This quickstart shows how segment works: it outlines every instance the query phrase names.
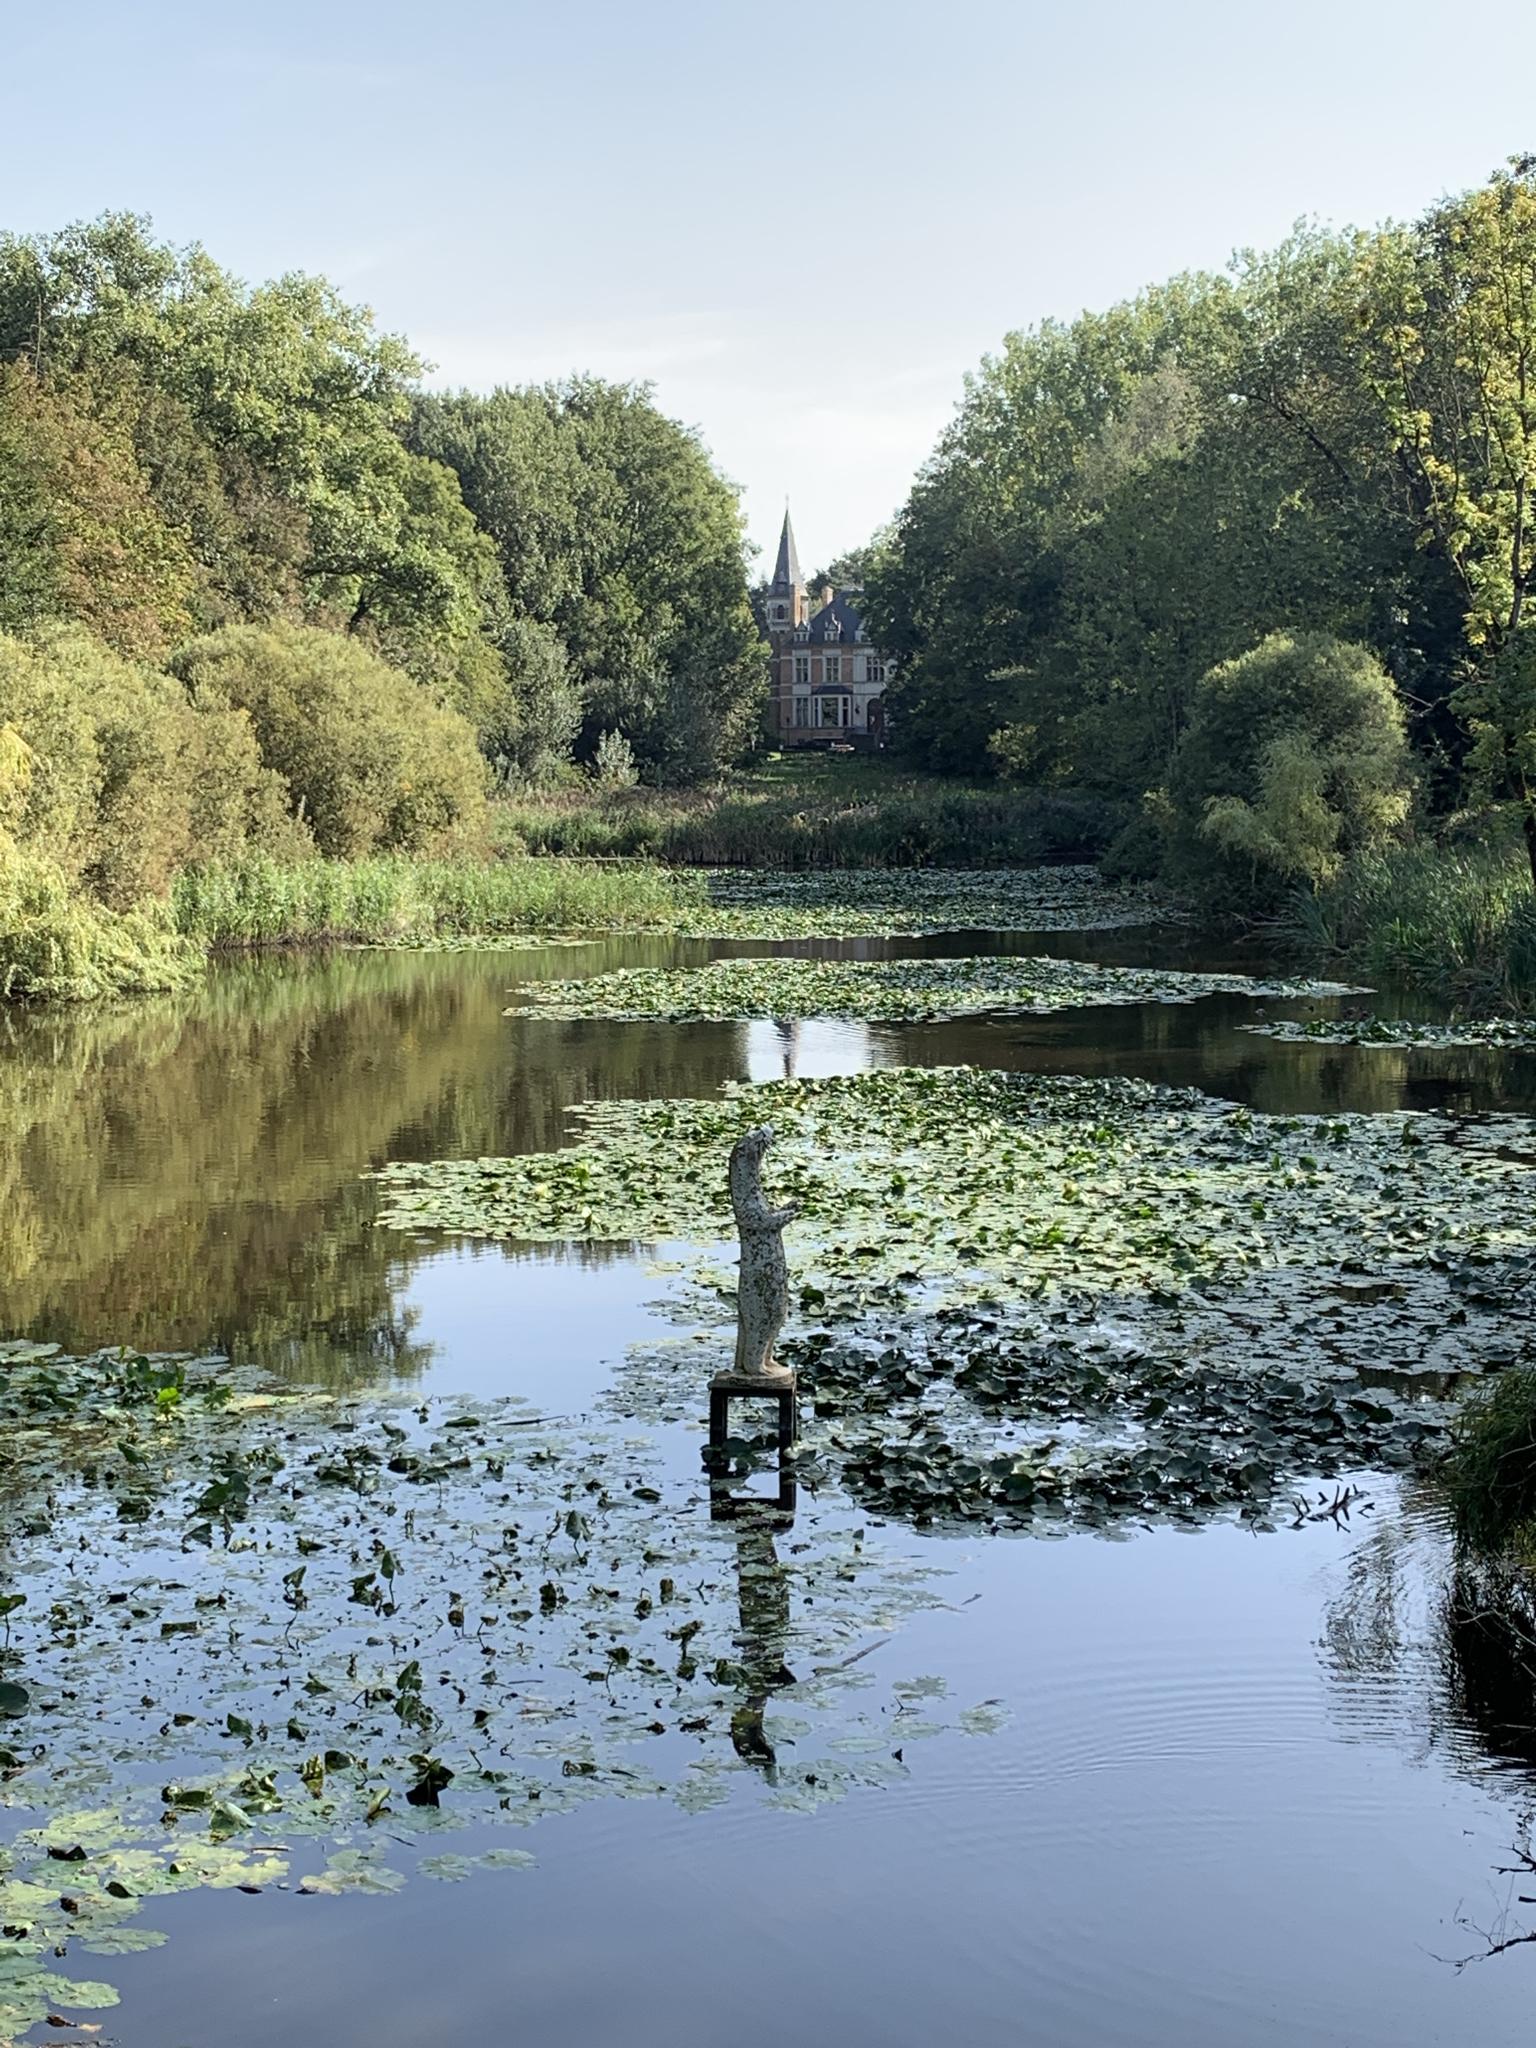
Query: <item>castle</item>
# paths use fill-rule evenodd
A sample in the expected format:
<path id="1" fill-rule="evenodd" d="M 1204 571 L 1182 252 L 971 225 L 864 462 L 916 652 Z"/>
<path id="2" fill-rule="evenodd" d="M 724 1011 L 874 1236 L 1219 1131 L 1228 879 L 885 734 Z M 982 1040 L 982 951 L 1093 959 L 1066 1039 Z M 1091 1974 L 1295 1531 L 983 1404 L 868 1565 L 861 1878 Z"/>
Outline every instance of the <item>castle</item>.
<path id="1" fill-rule="evenodd" d="M 766 597 L 771 679 L 768 718 L 772 733 L 783 748 L 843 745 L 866 750 L 884 745 L 886 726 L 884 691 L 894 665 L 868 642 L 863 620 L 852 599 L 862 594 L 857 586 L 835 591 L 825 583 L 817 594 L 817 608 L 812 612 L 801 571 L 791 521 L 786 509 L 773 578 Z"/>

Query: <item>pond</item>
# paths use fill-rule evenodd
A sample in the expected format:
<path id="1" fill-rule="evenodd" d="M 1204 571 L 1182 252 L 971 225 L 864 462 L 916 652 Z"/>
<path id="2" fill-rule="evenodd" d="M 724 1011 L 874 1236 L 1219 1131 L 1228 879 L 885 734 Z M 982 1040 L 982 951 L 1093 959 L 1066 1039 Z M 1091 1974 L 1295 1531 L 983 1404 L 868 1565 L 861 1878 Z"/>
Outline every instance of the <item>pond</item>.
<path id="1" fill-rule="evenodd" d="M 779 942 L 623 939 L 504 952 L 348 953 L 229 966 L 194 998 L 0 1019 L 0 1333 L 84 1354 L 108 1345 L 217 1357 L 239 1401 L 258 1385 L 328 1402 L 312 1440 L 283 1407 L 255 1407 L 242 1477 L 220 1414 L 186 1424 L 225 1489 L 168 1543 L 109 1416 L 84 1482 L 73 1469 L 35 1519 L 27 1473 L 8 1475 L 9 1576 L 34 1712 L 0 1724 L 15 1760 L 3 1815 L 39 1928 L 53 1909 L 40 1869 L 98 1935 L 48 1962 L 56 1978 L 107 1980 L 122 2002 L 90 2010 L 55 1980 L 48 2006 L 127 2048 L 497 2039 L 714 2048 L 721 2040 L 973 2044 L 1510 2043 L 1527 2038 L 1531 1951 L 1484 1952 L 1525 1927 L 1517 1849 L 1536 1798 L 1530 1718 L 1468 1650 L 1441 1511 L 1403 1458 L 1362 1469 L 1331 1458 L 1251 1511 L 1016 1520 L 910 1512 L 856 1461 L 857 1401 L 799 1487 L 793 1523 L 717 1517 L 699 1457 L 719 1251 L 570 1235 L 555 1245 L 379 1226 L 383 1166 L 566 1152 L 587 1135 L 579 1106 L 716 1101 L 734 1085 L 949 1067 L 1198 1091 L 1271 1120 L 1497 1116 L 1495 1153 L 1514 1155 L 1536 1103 L 1536 1052 L 1517 1046 L 1291 1043 L 1244 1027 L 1349 1012 L 1361 998 L 1216 995 L 910 1023 L 539 1016 L 541 985 L 737 957 L 948 961 L 1024 951 L 1115 967 L 1259 975 L 1269 965 L 1155 929 Z M 197 1881 L 151 1884 L 147 1854 L 181 1829 Z M 261 1792 L 314 1751 L 325 1798 Z M 275 1610 L 263 1611 L 265 1554 L 297 1532 Z M 194 1603 L 213 1569 L 232 1577 L 216 1630 Z M 417 1777 L 383 1804 L 385 1736 Z M 207 1784 L 239 1817 L 213 1822 L 179 1787 Z M 491 1485 L 521 1537 L 476 1522 Z M 88 1896 L 114 1870 L 124 1902 Z M 150 1817 L 120 1825 L 138 1785 Z"/>

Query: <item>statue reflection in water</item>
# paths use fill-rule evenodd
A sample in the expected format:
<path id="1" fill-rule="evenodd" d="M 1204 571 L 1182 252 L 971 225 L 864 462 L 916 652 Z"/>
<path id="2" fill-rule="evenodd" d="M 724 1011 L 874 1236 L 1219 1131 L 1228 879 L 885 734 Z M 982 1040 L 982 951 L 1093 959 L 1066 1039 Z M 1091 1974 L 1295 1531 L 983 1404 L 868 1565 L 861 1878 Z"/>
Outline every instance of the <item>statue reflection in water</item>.
<path id="1" fill-rule="evenodd" d="M 790 1621 L 789 1575 L 776 1550 L 776 1536 L 793 1525 L 796 1505 L 796 1480 L 791 1462 L 781 1460 L 776 1498 L 737 1490 L 718 1480 L 711 1493 L 711 1519 L 731 1523 L 735 1540 L 739 1625 L 734 1642 L 742 1696 L 732 1714 L 731 1737 L 736 1754 L 774 1779 L 778 1759 L 764 1727 L 767 1706 L 774 1693 L 798 1682 L 786 1662 Z"/>

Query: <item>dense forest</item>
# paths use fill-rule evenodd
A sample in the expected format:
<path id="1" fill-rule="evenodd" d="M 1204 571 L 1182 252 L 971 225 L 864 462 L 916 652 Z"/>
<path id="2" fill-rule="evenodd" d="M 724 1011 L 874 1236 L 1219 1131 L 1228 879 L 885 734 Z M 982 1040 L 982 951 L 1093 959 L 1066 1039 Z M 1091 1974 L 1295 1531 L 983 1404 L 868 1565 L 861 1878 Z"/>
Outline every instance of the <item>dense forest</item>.
<path id="1" fill-rule="evenodd" d="M 693 435 L 659 413 L 643 388 L 584 380 L 481 397 L 427 395 L 418 359 L 321 280 L 296 275 L 248 289 L 197 249 L 178 253 L 154 241 L 148 223 L 126 214 L 39 238 L 0 237 L 0 630 L 25 636 L 63 620 L 128 662 L 200 672 L 207 664 L 188 647 L 231 631 L 327 632 L 398 672 L 436 707 L 470 722 L 486 757 L 505 776 L 534 776 L 619 729 L 656 779 L 683 778 L 716 769 L 754 728 L 762 675 L 746 592 L 737 500 Z M 694 715 L 706 689 L 717 715 Z"/>
<path id="2" fill-rule="evenodd" d="M 1115 859 L 1258 905 L 1334 878 L 1351 851 L 1489 805 L 1519 820 L 1536 874 L 1536 520 L 1536 158 L 1526 157 L 1410 226 L 1341 234 L 1304 226 L 1272 254 L 1241 253 L 1225 275 L 1184 275 L 1107 311 L 1013 335 L 970 379 L 957 414 L 867 568 L 872 617 L 899 666 L 891 730 L 921 765 L 1097 792 L 1132 811 Z"/>

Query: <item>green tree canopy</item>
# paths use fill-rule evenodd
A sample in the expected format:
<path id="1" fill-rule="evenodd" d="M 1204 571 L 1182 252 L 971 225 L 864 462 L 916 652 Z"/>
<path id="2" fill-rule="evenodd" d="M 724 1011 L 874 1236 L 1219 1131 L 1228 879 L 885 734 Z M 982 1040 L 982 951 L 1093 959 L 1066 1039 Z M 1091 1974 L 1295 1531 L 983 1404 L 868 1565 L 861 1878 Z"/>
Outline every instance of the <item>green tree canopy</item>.
<path id="1" fill-rule="evenodd" d="M 565 650 L 582 703 L 581 747 L 589 756 L 601 731 L 621 730 L 650 774 L 685 781 L 708 773 L 739 756 L 756 732 L 765 670 L 748 599 L 737 495 L 717 474 L 696 435 L 659 413 L 646 389 L 583 378 L 541 388 L 423 398 L 417 407 L 412 446 L 455 470 L 468 505 L 495 542 L 510 611 L 552 630 Z"/>
<path id="2" fill-rule="evenodd" d="M 1251 911 L 1274 906 L 1288 886 L 1325 883 L 1349 853 L 1389 840 L 1406 822 L 1414 783 L 1402 711 L 1389 677 L 1368 649 L 1321 634 L 1274 634 L 1244 655 L 1213 668 L 1200 680 L 1172 769 L 1169 863 L 1174 878 L 1229 907 Z"/>

